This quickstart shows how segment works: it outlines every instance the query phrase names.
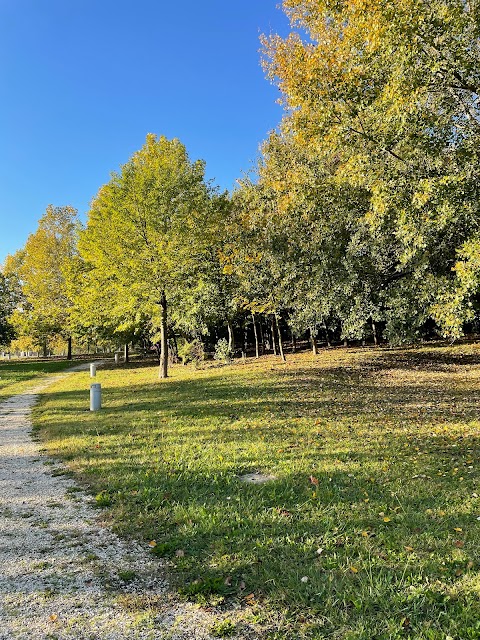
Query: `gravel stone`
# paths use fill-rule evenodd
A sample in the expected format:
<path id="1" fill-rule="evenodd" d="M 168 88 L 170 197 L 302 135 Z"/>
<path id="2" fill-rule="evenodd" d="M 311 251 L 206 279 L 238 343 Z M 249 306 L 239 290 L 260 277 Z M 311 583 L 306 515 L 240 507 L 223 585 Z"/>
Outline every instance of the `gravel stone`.
<path id="1" fill-rule="evenodd" d="M 73 481 L 61 474 L 62 466 L 46 457 L 31 436 L 31 411 L 39 392 L 52 382 L 69 373 L 49 377 L 29 391 L 10 398 L 0 404 L 0 640 L 161 640 L 207 640 L 213 623 L 222 617 L 219 612 L 206 612 L 193 605 L 178 602 L 169 591 L 161 562 L 139 544 L 121 540 L 99 521 L 99 513 L 89 496 L 77 489 Z"/>

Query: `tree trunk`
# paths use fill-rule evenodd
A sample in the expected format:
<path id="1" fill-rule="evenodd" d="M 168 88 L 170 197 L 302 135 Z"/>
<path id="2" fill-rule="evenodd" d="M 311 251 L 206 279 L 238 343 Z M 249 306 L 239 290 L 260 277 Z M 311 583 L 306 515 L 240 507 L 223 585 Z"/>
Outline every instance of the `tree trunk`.
<path id="1" fill-rule="evenodd" d="M 128 363 L 129 361 L 129 344 L 127 341 L 124 346 L 124 359 L 125 363 Z"/>
<path id="2" fill-rule="evenodd" d="M 286 358 L 284 354 L 282 337 L 281 334 L 280 324 L 279 324 L 277 316 L 274 316 L 277 329 L 279 345 L 279 349 L 281 358 L 283 362 L 286 362 Z"/>
<path id="3" fill-rule="evenodd" d="M 47 344 L 45 341 L 42 346 L 43 350 L 43 357 L 46 358 L 48 354 Z"/>
<path id="4" fill-rule="evenodd" d="M 329 336 L 329 332 L 328 327 L 325 321 L 324 319 L 323 324 L 326 336 L 326 342 L 328 347 L 331 347 L 331 344 Z"/>
<path id="5" fill-rule="evenodd" d="M 252 313 L 252 317 L 254 333 L 255 343 L 256 359 L 260 358 L 259 357 L 259 342 L 258 338 L 257 327 L 254 313 Z"/>
<path id="6" fill-rule="evenodd" d="M 259 326 L 260 334 L 261 356 L 265 354 L 265 343 L 263 330 L 262 321 L 262 316 L 260 316 Z"/>
<path id="7" fill-rule="evenodd" d="M 231 321 L 227 321 L 228 335 L 228 346 L 229 350 L 233 356 L 235 348 L 235 344 L 233 328 Z"/>
<path id="8" fill-rule="evenodd" d="M 378 346 L 378 338 L 376 325 L 373 319 L 371 319 L 371 323 L 372 327 L 374 342 L 375 346 Z"/>
<path id="9" fill-rule="evenodd" d="M 275 333 L 275 316 L 273 313 L 271 316 L 271 326 L 272 344 L 273 352 L 276 357 L 277 355 L 277 351 Z"/>
<path id="10" fill-rule="evenodd" d="M 316 337 L 314 330 L 311 326 L 309 330 L 310 332 L 310 338 L 312 349 L 313 355 L 317 355 L 318 353 Z"/>
<path id="11" fill-rule="evenodd" d="M 67 360 L 72 360 L 72 339 L 70 335 L 67 340 Z"/>
<path id="12" fill-rule="evenodd" d="M 161 295 L 160 306 L 161 304 L 161 344 L 160 357 L 159 378 L 168 378 L 168 355 L 167 332 L 167 302 L 164 290 Z"/>
<path id="13" fill-rule="evenodd" d="M 291 331 L 291 335 L 292 349 L 292 353 L 295 354 L 296 352 L 296 337 L 292 329 Z"/>
<path id="14" fill-rule="evenodd" d="M 343 346 L 345 347 L 348 347 L 348 339 L 346 338 L 345 337 L 344 342 Z"/>

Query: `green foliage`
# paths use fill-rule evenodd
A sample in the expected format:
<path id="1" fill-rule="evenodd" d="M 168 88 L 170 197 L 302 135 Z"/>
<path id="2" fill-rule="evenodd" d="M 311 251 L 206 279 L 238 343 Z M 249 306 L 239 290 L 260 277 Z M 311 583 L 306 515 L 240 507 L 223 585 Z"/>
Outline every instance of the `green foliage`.
<path id="1" fill-rule="evenodd" d="M 126 569 L 118 571 L 118 577 L 124 582 L 130 582 L 134 581 L 137 577 L 137 573 L 133 570 Z"/>
<path id="2" fill-rule="evenodd" d="M 144 145 L 99 192 L 92 204 L 85 231 L 81 234 L 79 248 L 83 262 L 80 281 L 73 289 L 73 299 L 86 325 L 92 327 L 109 327 L 110 331 L 120 334 L 148 333 L 152 337 L 160 333 L 166 340 L 162 344 L 162 358 L 165 362 L 167 322 L 167 303 L 175 308 L 179 299 L 198 288 L 197 267 L 201 264 L 209 243 L 211 226 L 209 220 L 216 210 L 213 202 L 211 189 L 204 180 L 204 163 L 200 161 L 191 162 L 183 145 L 177 139 L 171 140 L 149 134 Z"/>
<path id="3" fill-rule="evenodd" d="M 161 344 L 162 375 L 167 375 L 167 334 L 173 330 L 189 338 L 211 335 L 214 330 L 241 326 L 247 313 L 274 315 L 296 335 L 319 332 L 348 340 L 386 339 L 396 345 L 435 335 L 457 339 L 479 317 L 480 269 L 480 164 L 479 48 L 480 18 L 477 5 L 460 0 L 346 0 L 341 2 L 285 0 L 283 6 L 293 30 L 285 39 L 277 35 L 262 38 L 265 70 L 282 94 L 286 115 L 264 144 L 254 180 L 244 179 L 232 197 L 217 193 L 205 179 L 204 161 L 191 161 L 182 142 L 148 134 L 144 146 L 97 192 L 76 254 L 75 244 L 78 227 L 73 209 L 50 207 L 24 249 L 7 261 L 4 272 L 10 293 L 6 297 L 0 285 L 0 341 L 12 338 L 1 301 L 10 298 L 10 322 L 23 342 L 45 347 L 57 337 L 73 334 L 85 343 L 142 341 Z"/>
<path id="4" fill-rule="evenodd" d="M 231 361 L 232 355 L 228 341 L 223 338 L 217 342 L 215 346 L 214 359 L 222 362 L 227 363 Z"/>
<path id="5" fill-rule="evenodd" d="M 195 580 L 189 584 L 183 587 L 179 590 L 181 594 L 188 596 L 201 604 L 204 604 L 210 601 L 208 596 L 225 594 L 228 590 L 223 580 L 219 577 L 215 577 L 207 576 L 206 578 Z"/>
<path id="6" fill-rule="evenodd" d="M 71 303 L 67 295 L 66 277 L 70 265 L 76 254 L 76 244 L 79 227 L 76 210 L 69 206 L 57 207 L 49 205 L 44 216 L 40 219 L 37 231 L 29 236 L 24 248 L 14 255 L 7 258 L 4 268 L 5 275 L 11 281 L 15 307 L 10 317 L 10 321 L 19 337 L 29 338 L 32 345 L 46 352 L 49 342 L 59 336 L 66 340 L 71 334 L 69 323 Z"/>
<path id="7" fill-rule="evenodd" d="M 184 339 L 180 343 L 178 347 L 178 354 L 182 361 L 183 365 L 185 365 L 191 362 L 198 364 L 203 361 L 205 357 L 204 350 L 204 346 L 202 342 L 198 338 L 190 342 Z"/>
<path id="8" fill-rule="evenodd" d="M 236 626 L 234 622 L 227 618 L 218 621 L 212 625 L 211 632 L 213 636 L 221 638 L 225 637 L 229 637 L 235 634 L 236 630 Z"/>
<path id="9" fill-rule="evenodd" d="M 95 502 L 98 507 L 107 507 L 112 505 L 112 497 L 109 493 L 108 491 L 100 491 L 95 497 Z"/>
<path id="10" fill-rule="evenodd" d="M 0 270 L 0 346 L 8 346 L 15 335 L 14 329 L 9 320 L 15 306 L 14 296 L 9 284 L 8 280 Z"/>
<path id="11" fill-rule="evenodd" d="M 275 295 L 277 303 L 290 310 L 293 326 L 300 330 L 334 316 L 344 337 L 361 338 L 369 322 L 382 323 L 389 338 L 397 343 L 417 337 L 427 319 L 435 319 L 444 335 L 460 336 L 464 321 L 472 318 L 471 300 L 477 295 L 480 281 L 471 249 L 478 235 L 479 169 L 478 48 L 479 14 L 471 5 L 460 0 L 425 3 L 414 0 L 350 0 L 340 3 L 287 0 L 284 5 L 294 30 L 290 36 L 264 38 L 265 64 L 269 75 L 280 87 L 287 109 L 279 132 L 273 133 L 265 145 L 259 171 L 260 179 L 251 217 L 256 231 L 254 242 L 265 271 L 272 276 L 274 292 L 262 294 L 264 304 Z M 398 306 L 406 292 L 408 310 Z"/>

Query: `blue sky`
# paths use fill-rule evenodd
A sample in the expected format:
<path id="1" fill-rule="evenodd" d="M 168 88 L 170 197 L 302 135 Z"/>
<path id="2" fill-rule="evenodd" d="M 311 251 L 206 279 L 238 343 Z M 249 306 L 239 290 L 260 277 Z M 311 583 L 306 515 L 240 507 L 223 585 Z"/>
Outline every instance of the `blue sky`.
<path id="1" fill-rule="evenodd" d="M 258 152 L 258 146 L 282 116 L 278 91 L 265 78 L 260 65 L 259 40 L 260 33 L 288 33 L 288 23 L 276 0 L 221 0 L 165 2 L 157 0 L 0 0 L 0 259 L 22 247 L 49 203 L 58 206 L 69 204 L 77 208 L 83 217 L 101 184 L 142 145 L 148 132 L 179 138 L 185 144 L 192 159 L 203 158 L 207 164 L 207 175 L 221 187 L 231 189 L 244 171 L 248 171 Z"/>

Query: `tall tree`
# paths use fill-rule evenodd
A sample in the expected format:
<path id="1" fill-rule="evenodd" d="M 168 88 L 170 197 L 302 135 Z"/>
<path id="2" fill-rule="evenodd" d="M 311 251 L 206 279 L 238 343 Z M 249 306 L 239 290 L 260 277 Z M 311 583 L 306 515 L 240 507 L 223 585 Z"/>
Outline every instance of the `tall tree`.
<path id="1" fill-rule="evenodd" d="M 15 334 L 13 328 L 9 319 L 15 307 L 15 302 L 14 293 L 6 276 L 0 271 L 0 345 L 4 346 L 8 346 Z"/>
<path id="2" fill-rule="evenodd" d="M 86 278 L 91 290 L 101 283 L 106 296 L 105 306 L 118 331 L 133 326 L 140 315 L 148 320 L 152 337 L 158 335 L 161 347 L 160 377 L 168 377 L 168 354 L 167 341 L 169 306 L 181 292 L 191 287 L 198 261 L 208 240 L 209 218 L 212 210 L 211 189 L 204 179 L 204 163 L 200 161 L 191 162 L 185 148 L 177 138 L 172 140 L 149 134 L 144 145 L 100 190 L 91 207 L 86 228 L 80 239 L 80 253 L 87 266 Z"/>
<path id="3" fill-rule="evenodd" d="M 39 222 L 37 231 L 29 236 L 24 248 L 6 261 L 5 273 L 16 281 L 21 289 L 17 306 L 12 316 L 12 322 L 18 334 L 30 337 L 46 354 L 49 341 L 55 337 L 61 337 L 68 342 L 67 358 L 71 359 L 72 355 L 71 334 L 69 324 L 69 317 L 71 305 L 66 288 L 66 273 L 69 265 L 75 254 L 79 224 L 77 218 L 77 211 L 70 206 L 56 207 L 50 204 Z"/>
<path id="4" fill-rule="evenodd" d="M 337 184 L 365 190 L 369 195 L 360 236 L 370 237 L 376 247 L 366 273 L 377 270 L 378 260 L 388 259 L 387 282 L 374 278 L 367 288 L 378 293 L 366 301 L 375 314 L 380 308 L 392 331 L 400 331 L 399 320 L 403 316 L 406 325 L 425 319 L 424 309 L 442 324 L 446 335 L 459 324 L 442 316 L 442 309 L 452 311 L 470 303 L 475 291 L 470 278 L 462 296 L 456 295 L 455 264 L 457 273 L 466 273 L 467 255 L 471 255 L 472 239 L 479 234 L 480 171 L 478 156 L 480 125 L 479 97 L 480 79 L 479 16 L 478 3 L 453 0 L 346 0 L 334 3 L 329 0 L 284 0 L 284 7 L 296 32 L 285 38 L 277 36 L 264 39 L 267 70 L 282 90 L 287 111 L 282 124 L 282 132 L 293 139 L 297 147 L 316 157 L 321 168 L 330 167 Z M 359 282 L 358 261 L 352 251 L 347 258 L 350 270 Z M 358 256 L 369 246 L 357 235 L 360 240 Z M 450 306 L 437 303 L 442 296 L 451 300 Z M 379 290 L 379 283 L 391 293 Z"/>

